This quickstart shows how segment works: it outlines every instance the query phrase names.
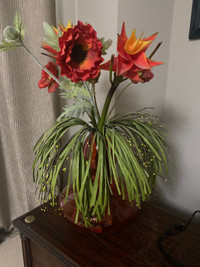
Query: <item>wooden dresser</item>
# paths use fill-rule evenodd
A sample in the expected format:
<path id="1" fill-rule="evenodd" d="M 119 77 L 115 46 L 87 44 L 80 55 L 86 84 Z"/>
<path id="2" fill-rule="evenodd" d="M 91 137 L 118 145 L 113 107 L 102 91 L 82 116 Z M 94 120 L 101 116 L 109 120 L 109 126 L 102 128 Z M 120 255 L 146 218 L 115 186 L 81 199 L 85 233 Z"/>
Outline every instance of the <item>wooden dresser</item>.
<path id="1" fill-rule="evenodd" d="M 24 261 L 24 265 L 30 267 L 46 267 L 81 266 L 101 267 L 140 266 L 172 266 L 163 255 L 160 251 L 157 245 L 157 240 L 165 231 L 169 227 L 178 222 L 185 222 L 181 218 L 170 214 L 164 211 L 145 203 L 130 223 L 113 233 L 103 234 L 93 234 L 78 228 L 66 221 L 57 208 L 48 207 L 48 211 L 44 212 L 45 206 L 43 205 L 14 220 L 13 224 L 19 229 L 22 242 Z M 176 236 L 168 238 L 163 244 L 164 248 L 177 260 L 181 262 L 182 266 L 200 266 L 200 225 L 192 223 L 186 231 Z M 34 221 L 30 222 L 33 217 Z"/>

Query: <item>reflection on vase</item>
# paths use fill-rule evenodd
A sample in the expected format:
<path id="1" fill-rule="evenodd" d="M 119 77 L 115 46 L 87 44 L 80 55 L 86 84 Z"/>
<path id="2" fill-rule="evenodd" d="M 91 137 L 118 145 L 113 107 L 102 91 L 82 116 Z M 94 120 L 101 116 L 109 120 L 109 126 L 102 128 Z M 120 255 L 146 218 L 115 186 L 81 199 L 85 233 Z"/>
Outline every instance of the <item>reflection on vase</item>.
<path id="1" fill-rule="evenodd" d="M 76 225 L 82 228 L 85 228 L 92 232 L 97 233 L 111 232 L 117 230 L 121 226 L 127 223 L 136 213 L 138 209 L 134 203 L 131 205 L 127 197 L 123 201 L 121 195 L 118 194 L 117 190 L 112 189 L 114 194 L 110 196 L 110 216 L 106 210 L 104 217 L 103 215 L 102 219 L 100 223 L 97 218 L 98 217 L 90 216 L 89 220 L 91 225 L 86 228 L 81 214 L 79 214 L 78 221 Z M 74 224 L 76 215 L 76 207 L 72 185 L 70 187 L 68 196 L 66 201 L 65 199 L 66 187 L 60 195 L 59 202 L 60 207 L 63 211 L 64 217 L 70 222 Z"/>

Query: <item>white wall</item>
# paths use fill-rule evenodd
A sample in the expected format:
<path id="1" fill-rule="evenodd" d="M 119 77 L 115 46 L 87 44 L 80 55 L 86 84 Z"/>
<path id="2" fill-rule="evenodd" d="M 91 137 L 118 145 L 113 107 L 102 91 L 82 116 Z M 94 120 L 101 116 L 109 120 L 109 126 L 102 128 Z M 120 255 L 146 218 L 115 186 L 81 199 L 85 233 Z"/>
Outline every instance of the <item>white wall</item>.
<path id="1" fill-rule="evenodd" d="M 132 85 L 122 96 L 116 107 L 116 112 L 130 112 L 147 106 L 158 107 L 157 113 L 164 117 L 170 131 L 170 136 L 169 141 L 171 154 L 176 167 L 176 172 L 173 168 L 172 174 L 173 178 L 166 183 L 160 182 L 157 199 L 158 203 L 164 202 L 169 207 L 173 207 L 190 213 L 194 210 L 200 207 L 200 196 L 199 192 L 200 184 L 200 165 L 199 148 L 200 124 L 199 114 L 200 112 L 199 97 L 200 57 L 200 40 L 194 41 L 188 40 L 192 0 L 105 0 L 101 1 L 97 0 L 57 0 L 57 18 L 66 24 L 69 17 L 75 22 L 79 19 L 85 22 L 91 23 L 98 34 L 98 37 L 104 37 L 113 39 L 114 43 L 109 52 L 116 53 L 117 33 L 120 33 L 122 22 L 125 21 L 128 37 L 135 26 L 137 37 L 144 31 L 144 36 L 148 36 L 158 31 L 159 35 L 154 42 L 149 48 L 149 55 L 159 41 L 163 41 L 163 43 L 153 59 L 165 62 L 163 66 L 155 67 L 153 71 L 155 76 L 151 82 L 146 84 Z M 108 89 L 107 74 L 106 72 L 102 75 L 103 83 L 103 88 L 98 88 L 98 101 L 102 104 Z"/>
<path id="2" fill-rule="evenodd" d="M 191 13 L 192 4 L 192 0 L 175 0 L 174 12 L 171 39 L 167 88 L 165 100 L 165 120 L 170 130 L 170 137 L 169 141 L 171 146 L 171 153 L 177 169 L 173 172 L 173 180 L 161 187 L 162 196 L 164 201 L 170 205 L 190 213 L 195 210 L 200 208 L 200 195 L 199 191 L 200 187 L 200 144 L 199 140 L 200 136 L 200 85 L 199 81 L 200 73 L 200 40 L 191 41 L 188 39 Z"/>

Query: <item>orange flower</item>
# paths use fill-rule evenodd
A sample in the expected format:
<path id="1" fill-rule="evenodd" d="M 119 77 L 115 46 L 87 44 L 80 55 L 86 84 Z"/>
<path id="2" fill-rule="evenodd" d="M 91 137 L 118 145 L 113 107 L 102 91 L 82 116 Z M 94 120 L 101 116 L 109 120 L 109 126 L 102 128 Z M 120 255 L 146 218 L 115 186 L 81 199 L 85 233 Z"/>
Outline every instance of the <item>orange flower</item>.
<path id="1" fill-rule="evenodd" d="M 113 71 L 115 71 L 118 76 L 120 75 L 125 77 L 131 80 L 135 83 L 141 82 L 143 83 L 148 81 L 152 79 L 154 75 L 151 71 L 151 68 L 164 63 L 153 61 L 147 58 L 145 53 L 150 44 L 151 44 L 157 35 L 157 33 L 147 38 L 142 39 L 142 34 L 137 40 L 135 33 L 135 28 L 128 40 L 125 29 L 125 25 L 123 22 L 121 33 L 118 37 L 118 41 L 117 46 L 118 56 L 114 58 L 113 67 Z M 101 69 L 108 70 L 110 69 L 110 60 L 100 66 Z"/>

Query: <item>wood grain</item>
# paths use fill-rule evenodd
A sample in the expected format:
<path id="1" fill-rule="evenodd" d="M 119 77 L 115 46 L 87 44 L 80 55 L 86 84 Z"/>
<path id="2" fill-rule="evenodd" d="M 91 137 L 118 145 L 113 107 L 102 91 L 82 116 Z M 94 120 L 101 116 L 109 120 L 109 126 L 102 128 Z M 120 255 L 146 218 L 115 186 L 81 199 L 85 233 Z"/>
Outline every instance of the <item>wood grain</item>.
<path id="1" fill-rule="evenodd" d="M 59 263 L 57 266 L 91 266 L 99 267 L 104 266 L 108 267 L 113 266 L 172 266 L 161 253 L 157 245 L 157 241 L 167 228 L 178 222 L 185 222 L 182 218 L 170 214 L 164 211 L 145 203 L 130 223 L 117 231 L 112 233 L 102 234 L 92 234 L 66 221 L 64 217 L 60 215 L 60 211 L 56 210 L 50 206 L 47 212 L 41 211 L 41 206 L 15 220 L 13 223 L 17 228 L 31 240 L 32 245 L 30 246 L 32 262 L 34 262 L 34 267 L 41 266 L 50 266 L 47 261 L 52 262 L 46 254 L 50 254 Z M 169 251 L 171 256 L 175 257 L 184 266 L 199 266 L 200 260 L 200 226 L 193 223 L 184 233 L 166 240 L 163 244 L 167 251 Z M 24 219 L 27 215 L 35 215 L 35 221 L 30 224 L 25 224 Z M 45 265 L 36 265 L 40 261 L 45 261 Z M 42 247 L 39 253 L 36 251 Z"/>

